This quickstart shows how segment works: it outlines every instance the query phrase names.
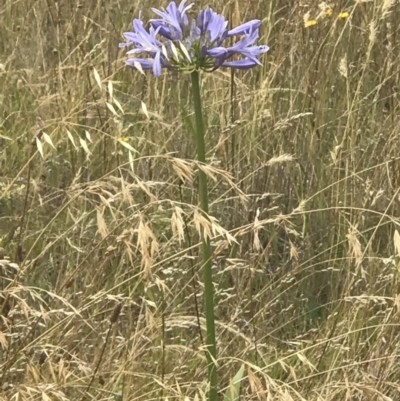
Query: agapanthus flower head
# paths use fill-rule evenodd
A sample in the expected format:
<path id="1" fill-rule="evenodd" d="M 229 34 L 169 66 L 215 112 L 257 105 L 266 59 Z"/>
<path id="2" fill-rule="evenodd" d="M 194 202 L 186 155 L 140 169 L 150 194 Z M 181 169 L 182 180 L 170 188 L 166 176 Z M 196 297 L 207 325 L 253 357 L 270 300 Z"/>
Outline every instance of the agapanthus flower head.
<path id="1" fill-rule="evenodd" d="M 187 12 L 194 4 L 185 5 L 186 0 L 182 0 L 179 6 L 173 1 L 163 10 L 151 9 L 160 18 L 150 19 L 150 28 L 146 30 L 140 18 L 133 21 L 134 32 L 127 32 L 123 33 L 128 42 L 121 43 L 119 47 L 133 46 L 132 50 L 128 51 L 127 64 L 132 67 L 147 69 L 152 69 L 155 76 L 160 76 L 162 68 L 169 68 L 174 70 L 191 72 L 199 69 L 210 72 L 220 67 L 228 67 L 242 69 L 247 69 L 261 64 L 257 57 L 269 50 L 269 46 L 253 44 L 258 38 L 261 21 L 257 19 L 251 20 L 232 29 L 227 29 L 228 23 L 222 15 L 210 8 L 200 11 L 197 18 L 190 18 Z M 240 36 L 237 42 L 230 46 L 224 45 L 226 38 Z"/>

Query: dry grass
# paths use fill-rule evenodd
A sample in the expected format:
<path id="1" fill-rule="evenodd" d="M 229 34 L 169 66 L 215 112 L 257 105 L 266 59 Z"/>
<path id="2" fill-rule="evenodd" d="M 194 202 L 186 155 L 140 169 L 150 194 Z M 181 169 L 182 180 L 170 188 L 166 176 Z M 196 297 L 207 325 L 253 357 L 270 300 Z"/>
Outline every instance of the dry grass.
<path id="1" fill-rule="evenodd" d="M 398 400 L 400 299 L 399 288 L 400 235 L 398 229 L 400 175 L 399 158 L 399 33 L 400 7 L 398 1 L 344 1 L 328 4 L 270 0 L 210 4 L 237 22 L 256 17 L 263 18 L 263 40 L 271 46 L 263 67 L 249 72 L 220 71 L 202 78 L 210 163 L 203 167 L 196 164 L 189 121 L 193 118 L 187 77 L 166 73 L 159 79 L 127 69 L 117 43 L 140 8 L 149 16 L 149 5 L 125 0 L 107 1 L 4 0 L 0 6 L 0 188 L 0 311 L 0 399 L 8 400 L 102 400 L 203 399 L 206 379 L 201 269 L 198 256 L 200 229 L 211 235 L 214 251 L 217 326 L 221 390 L 244 362 L 247 368 L 241 391 L 243 400 L 383 400 Z M 200 167 L 208 174 L 211 191 L 211 224 L 198 213 L 196 171 Z"/>

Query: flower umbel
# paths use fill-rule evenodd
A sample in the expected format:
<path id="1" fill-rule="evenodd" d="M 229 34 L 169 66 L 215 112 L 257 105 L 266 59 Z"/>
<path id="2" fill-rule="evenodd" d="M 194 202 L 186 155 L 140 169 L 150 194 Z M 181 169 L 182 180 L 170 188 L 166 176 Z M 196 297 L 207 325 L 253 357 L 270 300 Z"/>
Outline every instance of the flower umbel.
<path id="1" fill-rule="evenodd" d="M 228 67 L 242 69 L 247 69 L 261 64 L 258 57 L 270 49 L 265 45 L 253 45 L 259 36 L 259 28 L 262 22 L 257 19 L 251 20 L 232 29 L 227 29 L 228 23 L 223 16 L 208 8 L 199 12 L 197 18 L 189 18 L 187 11 L 191 9 L 193 4 L 185 6 L 186 0 L 182 0 L 179 6 L 173 1 L 162 11 L 152 7 L 152 11 L 160 18 L 150 19 L 150 28 L 146 30 L 141 19 L 134 19 L 133 24 L 134 32 L 127 32 L 123 33 L 128 42 L 121 43 L 120 47 L 131 46 L 135 47 L 126 54 L 136 56 L 127 58 L 127 64 L 133 68 L 152 69 L 155 76 L 160 76 L 163 67 L 180 71 L 191 72 L 200 69 L 209 72 L 213 71 L 220 67 Z M 242 36 L 233 46 L 223 46 L 224 42 L 228 37 Z M 237 55 L 242 57 L 238 59 L 232 59 Z M 142 57 L 136 57 L 139 53 Z"/>

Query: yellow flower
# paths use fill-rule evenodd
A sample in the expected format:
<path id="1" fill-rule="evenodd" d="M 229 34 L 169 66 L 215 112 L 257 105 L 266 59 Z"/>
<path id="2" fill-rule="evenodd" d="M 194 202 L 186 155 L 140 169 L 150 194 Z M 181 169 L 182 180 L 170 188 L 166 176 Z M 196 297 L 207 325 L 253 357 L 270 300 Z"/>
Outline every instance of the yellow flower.
<path id="1" fill-rule="evenodd" d="M 315 20 L 309 20 L 305 21 L 305 27 L 307 28 L 313 26 L 317 24 L 317 21 Z"/>
<path id="2" fill-rule="evenodd" d="M 325 15 L 327 16 L 331 16 L 333 12 L 332 8 L 327 8 L 325 11 Z"/>
<path id="3" fill-rule="evenodd" d="M 124 142 L 128 142 L 130 138 L 128 137 L 121 137 L 119 138 L 118 139 L 118 140 Z"/>
<path id="4" fill-rule="evenodd" d="M 339 12 L 338 18 L 340 19 L 344 19 L 349 17 L 349 12 L 345 11 L 344 11 L 340 13 Z"/>

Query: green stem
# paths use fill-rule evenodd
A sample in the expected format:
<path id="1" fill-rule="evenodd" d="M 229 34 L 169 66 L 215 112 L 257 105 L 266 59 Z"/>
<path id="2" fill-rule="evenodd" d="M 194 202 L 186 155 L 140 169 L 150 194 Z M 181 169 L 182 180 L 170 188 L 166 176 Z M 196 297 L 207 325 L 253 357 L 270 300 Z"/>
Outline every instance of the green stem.
<path id="1" fill-rule="evenodd" d="M 201 233 L 203 256 L 204 292 L 206 311 L 206 324 L 207 334 L 206 338 L 208 370 L 208 377 L 210 384 L 209 401 L 217 401 L 218 397 L 217 388 L 216 343 L 215 330 L 214 307 L 213 295 L 214 293 L 212 273 L 212 258 L 211 246 L 209 238 L 205 238 L 203 233 Z M 199 81 L 199 74 L 197 70 L 191 73 L 193 97 L 195 112 L 198 161 L 201 163 L 206 163 L 206 157 L 204 135 L 204 128 L 201 101 Z M 208 199 L 207 178 L 205 172 L 199 169 L 199 189 L 200 205 L 201 209 L 206 216 L 208 215 Z"/>

